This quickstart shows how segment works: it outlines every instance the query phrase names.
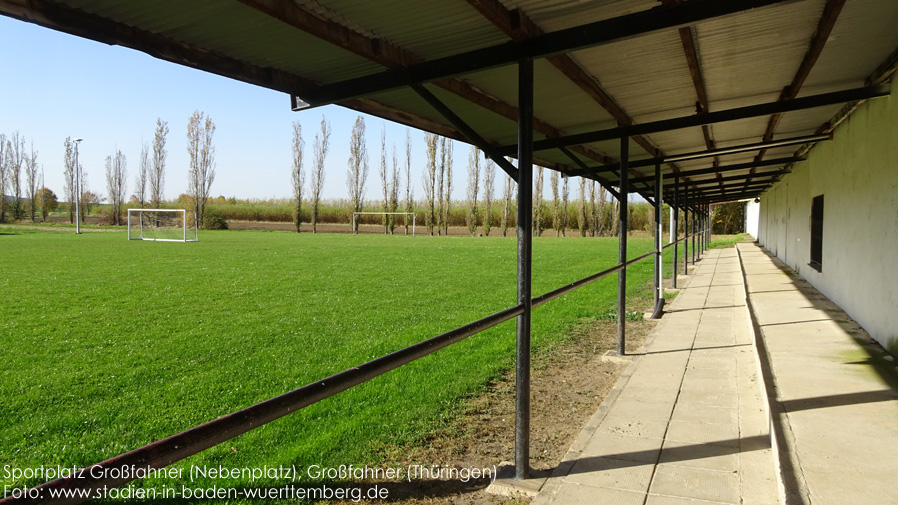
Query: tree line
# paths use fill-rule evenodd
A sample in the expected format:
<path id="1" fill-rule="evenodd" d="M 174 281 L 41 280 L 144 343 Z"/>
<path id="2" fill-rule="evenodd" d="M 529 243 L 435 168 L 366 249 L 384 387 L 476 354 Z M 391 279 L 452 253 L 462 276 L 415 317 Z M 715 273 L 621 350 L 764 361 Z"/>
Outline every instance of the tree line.
<path id="1" fill-rule="evenodd" d="M 43 185 L 43 174 L 38 175 L 37 152 L 32 148 L 26 151 L 24 137 L 17 131 L 10 136 L 0 135 L 0 223 L 7 219 L 20 220 L 29 216 L 33 222 L 38 214 L 46 221 L 48 214 L 58 209 L 59 197 Z M 93 207 L 108 199 L 109 205 L 108 216 L 109 224 L 120 225 L 124 223 L 123 210 L 128 192 L 127 169 L 127 156 L 117 148 L 105 160 L 105 170 L 107 198 L 95 193 L 89 189 L 87 173 L 77 158 L 77 140 L 67 136 L 64 142 L 63 178 L 64 182 L 63 197 L 68 204 L 69 223 L 74 223 L 77 218 L 82 224 Z M 213 144 L 215 125 L 210 116 L 195 110 L 187 124 L 187 147 L 189 158 L 187 193 L 190 197 L 190 203 L 199 223 L 204 223 L 205 208 L 215 176 L 215 148 Z M 132 199 L 142 207 L 158 208 L 163 205 L 166 174 L 168 123 L 157 117 L 153 141 L 142 145 Z M 76 207 L 80 212 L 76 217 Z"/>
<path id="2" fill-rule="evenodd" d="M 448 235 L 453 205 L 464 205 L 464 224 L 471 235 L 490 235 L 495 225 L 503 237 L 516 222 L 517 184 L 503 170 L 500 188 L 496 187 L 497 165 L 473 145 L 467 157 L 467 175 L 466 200 L 460 203 L 452 201 L 454 159 L 453 144 L 450 139 L 431 133 L 424 133 L 426 160 L 422 173 L 423 198 L 420 203 L 427 233 L 431 235 Z M 533 195 L 533 233 L 539 236 L 549 230 L 554 230 L 556 236 L 564 236 L 571 230 L 583 236 L 617 235 L 619 204 L 596 181 L 580 178 L 579 195 L 575 208 L 571 209 L 569 179 L 550 169 L 549 180 L 552 200 L 544 200 L 545 167 L 536 167 Z M 395 233 L 400 222 L 409 234 L 409 220 L 396 218 L 397 213 L 413 214 L 420 210 L 414 196 L 411 173 L 412 145 L 410 129 L 406 133 L 404 150 L 400 153 L 395 143 L 388 152 L 385 128 L 380 135 L 379 175 L 382 191 L 381 198 L 371 204 L 383 213 L 381 220 L 385 234 Z M 314 137 L 312 167 L 307 175 L 304 163 L 305 144 L 301 122 L 293 122 L 292 154 L 293 222 L 298 233 L 305 216 L 302 211 L 304 202 L 311 206 L 310 221 L 312 232 L 316 234 L 324 177 L 324 164 L 330 142 L 331 128 L 323 115 Z M 353 225 L 352 232 L 357 233 L 360 219 L 353 219 L 355 213 L 362 212 L 365 202 L 365 189 L 369 171 L 369 158 L 365 139 L 366 129 L 364 116 L 356 117 L 350 136 L 346 175 L 347 198 L 346 202 L 347 220 Z M 649 228 L 652 222 L 643 210 L 638 208 L 631 229 Z"/>
<path id="3" fill-rule="evenodd" d="M 406 131 L 404 149 L 399 150 L 394 142 L 388 151 L 385 129 L 381 131 L 378 173 L 382 192 L 377 200 L 366 202 L 366 184 L 370 173 L 365 118 L 359 114 L 350 133 L 346 175 L 347 198 L 345 202 L 346 218 L 356 233 L 361 219 L 351 219 L 354 213 L 376 209 L 384 214 L 380 218 L 384 233 L 393 234 L 401 227 L 408 235 L 410 220 L 397 215 L 418 213 L 429 235 L 449 235 L 449 226 L 465 226 L 469 234 L 489 236 L 495 227 L 503 237 L 516 225 L 517 183 L 502 170 L 498 182 L 496 164 L 473 145 L 466 157 L 467 175 L 466 201 L 452 201 L 454 161 L 454 144 L 450 139 L 431 133 L 424 133 L 425 165 L 421 173 L 423 199 L 416 201 L 412 181 L 412 142 L 410 129 Z M 579 178 L 579 192 L 571 202 L 570 180 L 552 169 L 548 175 L 551 199 L 544 198 L 545 168 L 537 166 L 534 171 L 533 198 L 533 233 L 538 236 L 550 230 L 561 237 L 571 232 L 586 237 L 617 235 L 619 205 L 596 181 Z M 26 150 L 25 138 L 17 132 L 10 136 L 0 135 L 0 194 L 11 194 L 0 202 L 0 223 L 8 217 L 17 220 L 38 215 L 44 219 L 59 206 L 57 195 L 43 185 L 35 149 Z M 311 165 L 305 165 L 306 146 L 301 122 L 293 121 L 292 152 L 292 217 L 297 233 L 306 218 L 315 234 L 320 218 L 326 158 L 331 145 L 332 129 L 323 115 L 312 139 Z M 222 220 L 220 215 L 206 223 L 206 209 L 215 175 L 214 121 L 203 112 L 195 111 L 188 120 L 186 132 L 189 160 L 187 193 L 178 203 L 192 209 L 201 225 Z M 143 208 L 159 208 L 165 204 L 164 189 L 166 183 L 168 123 L 157 117 L 152 142 L 142 144 L 131 202 Z M 69 222 L 82 221 L 92 208 L 107 199 L 89 190 L 83 167 L 76 167 L 76 142 L 70 137 L 65 139 L 63 199 L 68 202 Z M 127 157 L 117 147 L 105 160 L 106 187 L 108 198 L 108 223 L 122 225 L 128 187 Z M 650 205 L 629 203 L 631 229 L 651 229 Z M 77 196 L 76 179 L 79 168 L 82 175 L 82 192 Z M 76 198 L 82 211 L 75 217 Z"/>

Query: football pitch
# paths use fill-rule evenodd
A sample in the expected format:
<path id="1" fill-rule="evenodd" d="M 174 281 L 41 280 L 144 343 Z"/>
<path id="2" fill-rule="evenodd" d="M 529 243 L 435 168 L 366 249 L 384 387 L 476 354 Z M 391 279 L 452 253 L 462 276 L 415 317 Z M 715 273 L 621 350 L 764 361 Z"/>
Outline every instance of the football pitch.
<path id="1" fill-rule="evenodd" d="M 244 231 L 201 232 L 199 243 L 128 242 L 123 232 L 73 233 L 0 227 L 0 340 L 4 356 L 0 376 L 0 468 L 84 467 L 166 437 L 515 305 L 516 239 L 368 235 L 321 235 Z M 295 465 L 299 467 L 376 464 L 383 448 L 414 443 L 458 411 L 462 400 L 514 365 L 515 325 L 510 321 L 192 457 L 176 465 L 222 465 L 229 468 Z M 534 238 L 533 295 L 537 295 L 617 264 L 617 238 Z M 574 325 L 609 314 L 615 308 L 617 277 L 613 275 L 533 310 L 533 340 L 536 348 L 563 340 Z M 649 290 L 653 262 L 649 258 L 627 269 L 630 295 Z M 630 238 L 630 258 L 651 251 L 651 238 Z M 239 478 L 214 483 L 229 486 L 278 485 L 277 480 L 248 482 Z M 0 472 L 0 485 L 41 484 L 41 478 L 12 479 Z"/>

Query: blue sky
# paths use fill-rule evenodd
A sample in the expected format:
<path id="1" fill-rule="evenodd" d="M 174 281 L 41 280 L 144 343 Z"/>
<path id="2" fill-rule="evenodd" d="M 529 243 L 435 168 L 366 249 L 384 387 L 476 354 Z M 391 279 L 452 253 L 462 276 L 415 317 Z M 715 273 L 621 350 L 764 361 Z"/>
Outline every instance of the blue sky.
<path id="1" fill-rule="evenodd" d="M 169 123 L 168 152 L 165 192 L 170 199 L 187 190 L 186 125 L 193 110 L 205 111 L 215 123 L 216 175 L 211 194 L 249 198 L 291 197 L 290 182 L 292 122 L 301 121 L 307 146 L 306 167 L 311 164 L 311 144 L 323 113 L 332 125 L 331 148 L 327 158 L 324 197 L 341 198 L 346 196 L 345 176 L 350 131 L 358 112 L 331 106 L 300 113 L 290 111 L 288 95 L 159 60 L 134 50 L 103 44 L 0 16 L 0 65 L 4 75 L 0 82 L 0 132 L 9 135 L 17 130 L 38 153 L 38 163 L 43 167 L 46 186 L 61 195 L 63 188 L 63 142 L 67 136 L 84 138 L 78 152 L 92 192 L 106 194 L 104 160 L 119 148 L 127 157 L 130 195 L 138 168 L 141 144 L 152 140 L 157 116 Z M 376 200 L 381 191 L 378 173 L 381 129 L 386 127 L 388 150 L 394 141 L 401 153 L 404 149 L 406 127 L 366 115 L 369 170 L 366 198 Z M 469 146 L 456 142 L 452 197 L 463 199 Z M 412 181 L 416 198 L 422 198 L 420 167 L 424 166 L 423 132 L 412 130 L 413 156 Z M 501 187 L 502 175 L 497 175 L 497 188 Z"/>

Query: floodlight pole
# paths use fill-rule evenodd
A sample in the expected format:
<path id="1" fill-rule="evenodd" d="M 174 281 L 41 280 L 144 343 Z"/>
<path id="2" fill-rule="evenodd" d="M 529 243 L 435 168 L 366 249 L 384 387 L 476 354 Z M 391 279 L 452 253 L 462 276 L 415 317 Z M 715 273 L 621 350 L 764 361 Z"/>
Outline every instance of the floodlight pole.
<path id="1" fill-rule="evenodd" d="M 79 160 L 78 145 L 84 140 L 80 138 L 74 139 L 75 149 L 75 195 L 76 213 L 75 217 L 76 225 L 76 234 L 80 234 L 80 209 L 81 187 L 81 174 Z"/>

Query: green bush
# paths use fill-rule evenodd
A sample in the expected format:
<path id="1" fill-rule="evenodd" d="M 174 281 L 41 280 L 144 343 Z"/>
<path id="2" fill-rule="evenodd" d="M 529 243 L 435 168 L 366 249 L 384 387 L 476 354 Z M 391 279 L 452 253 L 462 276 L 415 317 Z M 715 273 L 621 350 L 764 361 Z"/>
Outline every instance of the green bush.
<path id="1" fill-rule="evenodd" d="M 228 229 L 227 220 L 215 210 L 207 209 L 203 216 L 202 223 L 202 228 L 206 230 L 224 230 Z"/>

